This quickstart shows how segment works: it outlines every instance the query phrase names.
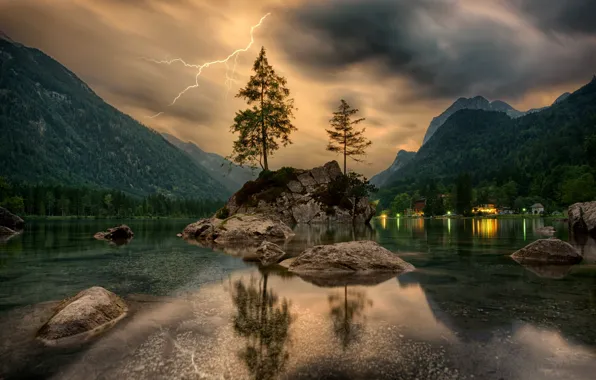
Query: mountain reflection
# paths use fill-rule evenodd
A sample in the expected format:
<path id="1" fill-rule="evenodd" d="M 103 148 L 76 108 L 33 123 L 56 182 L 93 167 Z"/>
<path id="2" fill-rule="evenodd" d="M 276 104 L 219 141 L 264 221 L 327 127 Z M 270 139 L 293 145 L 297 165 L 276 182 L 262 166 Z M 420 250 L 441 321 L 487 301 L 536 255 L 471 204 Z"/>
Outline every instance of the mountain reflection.
<path id="1" fill-rule="evenodd" d="M 367 298 L 366 292 L 362 290 L 350 289 L 345 285 L 343 293 L 339 293 L 329 294 L 328 299 L 330 310 L 330 317 L 333 323 L 333 332 L 339 340 L 344 350 L 352 343 L 358 341 L 364 329 L 366 321 L 366 316 L 363 311 L 368 307 L 372 307 L 373 301 Z"/>
<path id="2" fill-rule="evenodd" d="M 245 364 L 252 378 L 257 379 L 273 379 L 285 369 L 289 356 L 287 346 L 289 335 L 289 328 L 293 318 L 289 311 L 290 303 L 286 298 L 280 300 L 276 293 L 267 289 L 268 274 L 264 274 L 258 283 L 253 276 L 247 284 L 241 279 L 234 282 L 232 296 L 236 312 L 233 318 L 233 325 L 235 332 L 246 340 L 246 347 L 238 353 Z"/>

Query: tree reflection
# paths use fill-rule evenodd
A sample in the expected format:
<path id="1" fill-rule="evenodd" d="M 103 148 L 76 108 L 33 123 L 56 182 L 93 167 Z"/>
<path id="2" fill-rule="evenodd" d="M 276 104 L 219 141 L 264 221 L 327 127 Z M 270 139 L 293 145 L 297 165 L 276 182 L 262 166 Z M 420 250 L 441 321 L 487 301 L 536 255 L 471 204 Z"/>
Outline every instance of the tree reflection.
<path id="1" fill-rule="evenodd" d="M 328 297 L 330 308 L 330 314 L 333 324 L 333 330 L 337 338 L 339 339 L 344 350 L 351 344 L 359 340 L 361 334 L 364 329 L 366 318 L 364 311 L 367 307 L 372 307 L 373 303 L 372 300 L 368 299 L 365 291 L 350 289 L 346 286 L 344 286 L 343 298 L 341 293 L 330 294 Z"/>
<path id="2" fill-rule="evenodd" d="M 245 363 L 253 379 L 272 379 L 282 372 L 287 362 L 289 355 L 286 345 L 289 337 L 288 331 L 293 318 L 289 311 L 290 303 L 285 297 L 280 301 L 277 295 L 271 290 L 267 290 L 268 274 L 264 274 L 261 281 L 257 282 L 253 277 L 247 285 L 241 280 L 235 282 L 232 295 L 234 304 L 237 312 L 233 319 L 234 329 L 238 335 L 246 339 L 246 347 L 240 351 L 239 356 Z"/>

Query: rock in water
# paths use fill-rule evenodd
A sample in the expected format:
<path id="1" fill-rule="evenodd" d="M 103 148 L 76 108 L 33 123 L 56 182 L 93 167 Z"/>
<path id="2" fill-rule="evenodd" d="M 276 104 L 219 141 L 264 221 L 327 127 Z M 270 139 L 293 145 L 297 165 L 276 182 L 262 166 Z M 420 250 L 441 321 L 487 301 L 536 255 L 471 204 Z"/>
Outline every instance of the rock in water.
<path id="1" fill-rule="evenodd" d="M 126 225 L 121 225 L 113 228 L 109 228 L 106 232 L 99 232 L 94 235 L 94 238 L 101 240 L 122 241 L 131 239 L 134 235 L 133 231 Z"/>
<path id="2" fill-rule="evenodd" d="M 260 261 L 263 266 L 267 266 L 275 264 L 279 262 L 287 253 L 281 249 L 281 247 L 274 243 L 266 241 L 263 241 L 256 251 L 256 254 Z"/>
<path id="3" fill-rule="evenodd" d="M 522 264 L 533 263 L 544 263 L 562 265 L 576 264 L 582 261 L 582 256 L 574 247 L 567 243 L 555 238 L 548 239 L 541 239 L 534 242 L 519 250 L 511 255 L 513 259 Z"/>
<path id="4" fill-rule="evenodd" d="M 374 241 L 351 241 L 353 242 L 338 243 L 330 245 L 323 245 L 315 246 L 306 250 L 297 257 L 289 267 L 289 271 L 297 273 L 314 274 L 344 274 L 384 272 L 399 273 L 413 270 L 414 266 L 401 259 L 394 253 L 384 248 Z"/>
<path id="5" fill-rule="evenodd" d="M 113 293 L 101 287 L 93 287 L 80 292 L 75 296 L 64 301 L 58 306 L 56 311 L 49 321 L 42 326 L 37 334 L 38 338 L 47 344 L 57 344 L 66 341 L 66 338 L 71 338 L 84 333 L 98 333 L 112 326 L 118 321 L 125 316 L 128 309 L 124 301 Z"/>
<path id="6" fill-rule="evenodd" d="M 4 208 L 0 207 L 0 225 L 8 228 L 14 231 L 20 230 L 24 228 L 24 223 L 23 219 Z"/>
<path id="7" fill-rule="evenodd" d="M 288 226 L 276 217 L 257 214 L 248 215 L 240 214 L 235 215 L 223 220 L 215 218 L 204 219 L 189 225 L 184 230 L 182 234 L 184 239 L 194 238 L 200 241 L 224 245 L 229 244 L 246 244 L 265 241 L 263 240 L 275 240 L 284 241 L 295 235 Z"/>
<path id="8" fill-rule="evenodd" d="M 367 198 L 348 197 L 340 188 L 347 186 L 342 181 L 343 175 L 337 161 L 331 161 L 322 166 L 307 170 L 284 168 L 278 171 L 265 174 L 253 181 L 249 181 L 235 194 L 231 197 L 226 205 L 221 211 L 226 215 L 255 213 L 275 216 L 288 224 L 309 224 L 335 222 L 340 223 L 368 223 L 377 211 Z"/>
<path id="9" fill-rule="evenodd" d="M 569 227 L 572 232 L 576 234 L 587 233 L 596 236 L 596 202 L 587 202 L 583 203 L 576 203 L 570 206 L 568 210 Z"/>

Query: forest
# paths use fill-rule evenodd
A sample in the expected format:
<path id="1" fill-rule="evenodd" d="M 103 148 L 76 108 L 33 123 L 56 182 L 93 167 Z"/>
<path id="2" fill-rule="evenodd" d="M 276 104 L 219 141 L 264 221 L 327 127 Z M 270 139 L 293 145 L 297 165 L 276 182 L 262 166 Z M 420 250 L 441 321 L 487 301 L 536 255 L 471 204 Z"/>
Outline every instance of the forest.
<path id="1" fill-rule="evenodd" d="M 184 199 L 168 197 L 161 194 L 150 195 L 145 197 L 137 197 L 126 194 L 118 190 L 111 190 L 76 187 L 40 185 L 32 185 L 24 183 L 12 183 L 0 176 L 0 207 L 3 207 L 16 214 L 26 216 L 51 217 L 92 217 L 99 218 L 174 217 L 206 217 L 212 215 L 224 202 L 205 199 Z"/>
<path id="2" fill-rule="evenodd" d="M 545 110 L 513 120 L 503 113 L 475 110 L 462 110 L 452 115 L 436 133 L 404 167 L 395 173 L 378 195 L 382 209 L 391 209 L 391 204 L 405 193 L 414 198 L 419 197 L 433 198 L 435 190 L 453 201 L 445 208 L 453 208 L 457 198 L 454 194 L 458 178 L 466 173 L 470 178 L 472 205 L 489 203 L 519 211 L 536 203 L 543 203 L 547 212 L 559 211 L 576 202 L 596 200 L 596 78 L 563 101 Z"/>

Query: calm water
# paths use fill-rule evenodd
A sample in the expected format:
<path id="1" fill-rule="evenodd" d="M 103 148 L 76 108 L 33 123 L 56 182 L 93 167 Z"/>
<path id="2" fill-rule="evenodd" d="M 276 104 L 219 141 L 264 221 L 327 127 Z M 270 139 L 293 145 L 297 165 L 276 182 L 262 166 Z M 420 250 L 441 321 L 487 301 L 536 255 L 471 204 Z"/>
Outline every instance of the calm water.
<path id="1" fill-rule="evenodd" d="M 417 270 L 388 280 L 374 286 L 319 287 L 287 273 L 283 268 L 261 268 L 240 258 L 187 243 L 175 236 L 189 221 L 130 221 L 135 237 L 130 244 L 118 247 L 91 238 L 94 233 L 118 223 L 106 221 L 31 223 L 25 233 L 0 244 L 0 378 L 118 379 L 177 378 L 248 378 L 259 379 L 286 378 L 511 379 L 593 379 L 596 370 L 596 243 L 592 239 L 571 242 L 584 252 L 585 262 L 573 267 L 522 268 L 507 255 L 541 237 L 534 231 L 540 226 L 555 225 L 557 238 L 569 240 L 565 225 L 543 219 L 511 220 L 375 220 L 371 228 L 352 229 L 345 226 L 295 227 L 296 237 L 284 247 L 292 256 L 311 245 L 359 239 L 373 239 L 416 266 Z M 132 312 L 112 330 L 81 346 L 64 348 L 45 348 L 30 338 L 51 313 L 51 301 L 62 299 L 93 285 L 101 285 L 128 299 Z"/>

